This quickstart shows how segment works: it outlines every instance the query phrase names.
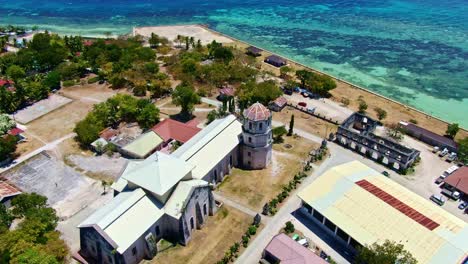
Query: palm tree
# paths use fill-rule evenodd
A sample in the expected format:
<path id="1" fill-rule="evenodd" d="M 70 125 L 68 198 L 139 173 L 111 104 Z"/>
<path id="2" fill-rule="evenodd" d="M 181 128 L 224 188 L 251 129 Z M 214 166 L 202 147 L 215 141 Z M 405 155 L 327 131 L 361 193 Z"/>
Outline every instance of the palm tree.
<path id="1" fill-rule="evenodd" d="M 177 35 L 176 40 L 177 44 L 178 42 L 178 47 L 180 47 L 181 39 L 181 35 Z"/>
<path id="2" fill-rule="evenodd" d="M 193 36 L 191 38 L 190 36 L 190 41 L 189 41 L 193 49 L 194 47 L 195 49 L 195 40 Z"/>

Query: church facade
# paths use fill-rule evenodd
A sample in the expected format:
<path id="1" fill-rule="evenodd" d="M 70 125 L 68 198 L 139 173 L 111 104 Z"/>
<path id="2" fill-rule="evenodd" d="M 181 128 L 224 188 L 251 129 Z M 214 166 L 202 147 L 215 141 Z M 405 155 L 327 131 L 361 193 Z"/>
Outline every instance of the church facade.
<path id="1" fill-rule="evenodd" d="M 80 233 L 80 255 L 90 263 L 137 263 L 143 259 L 150 259 L 157 254 L 157 243 L 161 238 L 184 245 L 190 242 L 193 232 L 203 227 L 207 218 L 215 213 L 217 209 L 212 191 L 213 186 L 223 181 L 224 177 L 230 173 L 232 168 L 259 169 L 265 168 L 271 161 L 272 144 L 271 125 L 271 112 L 261 104 L 257 103 L 244 111 L 242 120 L 232 115 L 214 121 L 171 154 L 157 152 L 144 160 L 129 161 L 119 178 L 112 186 L 115 196 L 111 202 L 98 210 L 78 226 Z"/>

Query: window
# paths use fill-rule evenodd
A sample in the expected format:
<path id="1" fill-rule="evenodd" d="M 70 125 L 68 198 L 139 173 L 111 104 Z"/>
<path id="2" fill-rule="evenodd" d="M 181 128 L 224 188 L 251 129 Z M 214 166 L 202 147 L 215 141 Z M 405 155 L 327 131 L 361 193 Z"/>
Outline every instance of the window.
<path id="1" fill-rule="evenodd" d="M 247 156 L 250 157 L 251 156 L 251 152 L 247 152 Z"/>
<path id="2" fill-rule="evenodd" d="M 204 215 L 207 215 L 207 206 L 206 202 L 203 206 L 203 211 Z"/>
<path id="3" fill-rule="evenodd" d="M 158 226 L 156 226 L 155 232 L 157 237 L 158 236 L 160 235 L 160 227 Z"/>
<path id="4" fill-rule="evenodd" d="M 315 218 L 320 222 L 322 222 L 324 217 L 322 214 L 321 214 L 316 210 L 314 210 L 313 213 L 313 217 Z"/>
<path id="5" fill-rule="evenodd" d="M 252 142 L 252 138 L 250 136 L 248 139 L 249 144 L 250 143 Z"/>
<path id="6" fill-rule="evenodd" d="M 218 177 L 217 170 L 214 171 L 215 181 L 219 180 L 218 179 Z"/>
<path id="7" fill-rule="evenodd" d="M 232 168 L 233 162 L 232 155 L 231 154 L 229 163 Z"/>
<path id="8" fill-rule="evenodd" d="M 335 232 L 336 225 L 332 223 L 332 222 L 327 219 L 325 221 L 325 226 L 331 230 L 333 232 Z"/>
<path id="9" fill-rule="evenodd" d="M 259 129 L 262 130 L 263 128 L 263 123 L 259 123 Z"/>
<path id="10" fill-rule="evenodd" d="M 346 242 L 348 241 L 349 237 L 344 231 L 339 228 L 337 230 L 337 236 L 344 240 Z"/>
<path id="11" fill-rule="evenodd" d="M 309 205 L 305 203 L 303 203 L 304 208 L 306 209 L 309 214 L 313 213 L 312 212 L 312 207 Z"/>
<path id="12" fill-rule="evenodd" d="M 252 129 L 252 124 L 253 123 L 249 122 L 249 129 Z"/>
<path id="13" fill-rule="evenodd" d="M 132 254 L 134 257 L 137 253 L 137 249 L 138 248 L 134 247 L 132 249 Z"/>
<path id="14" fill-rule="evenodd" d="M 192 216 L 190 219 L 190 225 L 191 229 L 194 229 L 194 220 Z"/>

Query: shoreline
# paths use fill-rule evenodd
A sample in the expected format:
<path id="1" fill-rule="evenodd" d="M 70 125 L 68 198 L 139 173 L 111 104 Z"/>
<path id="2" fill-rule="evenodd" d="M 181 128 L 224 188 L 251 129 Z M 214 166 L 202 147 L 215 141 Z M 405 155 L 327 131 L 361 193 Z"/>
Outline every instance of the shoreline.
<path id="1" fill-rule="evenodd" d="M 303 64 L 287 57 L 282 56 L 276 53 L 258 46 L 257 47 L 268 53 L 282 58 L 289 62 L 297 65 L 311 71 L 328 76 L 332 78 L 338 82 L 344 83 L 348 85 L 352 88 L 361 90 L 362 91 L 373 95 L 395 104 L 397 104 L 408 109 L 416 112 L 425 116 L 446 124 L 452 124 L 447 121 L 443 119 L 433 115 L 427 113 L 421 110 L 409 105 L 407 105 L 396 100 L 385 96 L 378 93 L 345 80 L 335 76 Z M 199 26 L 205 29 L 214 33 L 231 39 L 237 42 L 239 42 L 249 46 L 255 46 L 247 42 L 233 37 L 212 29 L 205 25 L 199 23 L 198 27 Z M 468 133 L 468 128 L 461 127 L 460 124 L 460 129 L 467 133 Z"/>
<path id="2" fill-rule="evenodd" d="M 415 114 L 422 120 L 427 119 L 423 123 L 427 124 L 425 125 L 418 123 L 418 125 L 425 128 L 442 135 L 444 134 L 446 126 L 451 123 L 441 118 L 427 113 L 413 106 L 408 105 L 353 83 L 303 64 L 294 60 L 258 46 L 258 47 L 263 49 L 269 55 L 275 55 L 285 59 L 292 66 L 296 68 L 302 68 L 331 77 L 337 82 L 337 91 L 340 84 L 347 86 L 339 88 L 339 89 L 352 91 L 355 89 L 369 96 L 373 96 L 383 101 L 382 107 L 387 104 L 392 105 L 395 107 L 404 108 L 396 112 L 411 116 Z M 151 26 L 137 26 L 131 27 L 129 32 L 123 35 L 134 35 L 137 29 L 153 28 L 164 27 L 168 28 L 181 27 L 198 27 L 218 36 L 232 40 L 234 45 L 237 43 L 248 46 L 255 46 L 247 42 L 215 30 L 211 28 L 206 24 L 192 24 L 188 23 L 186 24 L 180 23 L 182 24 L 174 24 Z M 461 138 L 468 135 L 468 129 L 460 125 L 460 131 L 457 138 Z M 101 36 L 92 34 L 91 38 L 100 38 L 106 36 Z M 351 106 L 343 106 L 354 111 L 355 111 Z M 440 126 L 442 123 L 445 128 L 442 131 Z M 369 105 L 368 113 L 372 110 L 371 105 Z M 437 125 L 435 131 L 432 125 Z M 340 104 L 338 100 L 334 103 Z M 335 99 L 340 99 L 333 95 Z M 410 120 L 401 119 L 408 122 Z M 85 33 L 83 37 L 87 36 Z M 408 113 L 412 111 L 415 113 Z M 69 34 L 73 34 L 70 31 Z M 115 37 L 114 35 L 110 37 Z"/>

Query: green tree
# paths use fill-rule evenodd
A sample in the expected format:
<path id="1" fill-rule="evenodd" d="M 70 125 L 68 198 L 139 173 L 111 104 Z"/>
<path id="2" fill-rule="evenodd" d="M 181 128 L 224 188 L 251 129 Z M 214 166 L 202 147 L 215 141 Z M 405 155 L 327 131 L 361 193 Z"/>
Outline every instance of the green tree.
<path id="1" fill-rule="evenodd" d="M 136 119 L 140 126 L 144 129 L 146 129 L 150 128 L 159 122 L 159 109 L 153 104 L 148 100 L 147 99 L 145 106 L 141 107 L 137 116 Z"/>
<path id="2" fill-rule="evenodd" d="M 293 69 L 287 66 L 282 66 L 280 69 L 280 77 L 285 78 L 289 78 L 289 74 L 294 71 L 293 70 Z"/>
<path id="3" fill-rule="evenodd" d="M 465 137 L 465 138 L 458 141 L 458 160 L 464 164 L 468 164 L 468 137 Z"/>
<path id="4" fill-rule="evenodd" d="M 293 233 L 295 230 L 295 228 L 291 221 L 287 221 L 285 225 L 284 230 L 287 234 Z"/>
<path id="5" fill-rule="evenodd" d="M 184 115 L 191 115 L 192 112 L 194 108 L 194 105 L 200 102 L 200 98 L 196 93 L 194 89 L 190 84 L 186 83 L 182 83 L 176 87 L 172 95 L 172 100 L 175 105 L 180 106 L 182 107 L 181 113 Z"/>
<path id="6" fill-rule="evenodd" d="M 26 249 L 26 251 L 19 255 L 13 260 L 12 261 L 13 263 L 22 264 L 57 264 L 59 263 L 55 257 L 54 255 L 51 255 L 44 252 L 35 248 L 28 248 L 30 249 Z"/>
<path id="7" fill-rule="evenodd" d="M 5 114 L 0 114 L 0 136 L 2 136 L 6 134 L 9 130 L 15 127 L 16 127 L 16 125 L 15 121 L 10 118 L 9 115 Z"/>
<path id="8" fill-rule="evenodd" d="M 284 142 L 283 137 L 283 136 L 287 134 L 288 132 L 284 126 L 280 126 L 272 129 L 273 138 L 273 142 L 277 144 L 280 143 Z"/>
<path id="9" fill-rule="evenodd" d="M 455 138 L 456 135 L 460 129 L 459 126 L 459 124 L 455 123 L 451 124 L 448 124 L 446 132 L 446 135 L 450 137 L 451 138 Z"/>
<path id="10" fill-rule="evenodd" d="M 216 110 L 212 110 L 208 113 L 207 118 L 207 120 L 206 125 L 210 124 L 212 122 L 217 118 L 218 118 L 218 112 Z"/>
<path id="11" fill-rule="evenodd" d="M 362 114 L 365 114 L 368 107 L 367 103 L 363 100 L 361 99 L 359 100 L 359 104 L 358 108 L 359 110 L 358 112 Z"/>
<path id="12" fill-rule="evenodd" d="M 74 129 L 74 131 L 77 135 L 76 139 L 84 146 L 88 146 L 97 139 L 98 139 L 99 135 L 99 134 L 105 127 L 102 121 L 94 114 L 88 114 L 88 116 L 84 119 L 82 121 L 78 122 Z"/>
<path id="13" fill-rule="evenodd" d="M 21 67 L 17 65 L 11 65 L 6 71 L 6 75 L 10 78 L 16 81 L 20 79 L 25 77 L 26 75 L 25 70 Z"/>
<path id="14" fill-rule="evenodd" d="M 374 110 L 376 113 L 379 120 L 382 120 L 386 118 L 387 116 L 387 112 L 383 109 L 379 107 L 375 107 L 377 108 L 374 108 Z"/>
<path id="15" fill-rule="evenodd" d="M 6 135 L 8 136 L 0 137 L 0 161 L 3 161 L 11 157 L 11 155 L 15 152 L 16 148 L 17 141 L 16 137 L 10 135 Z"/>
<path id="16" fill-rule="evenodd" d="M 9 228 L 14 218 L 7 209 L 4 204 L 0 203 L 0 234 L 4 233 L 4 232 L 8 231 Z"/>
<path id="17" fill-rule="evenodd" d="M 43 83 L 44 86 L 51 90 L 58 89 L 60 88 L 60 84 L 61 78 L 60 73 L 56 71 L 52 71 L 48 73 L 42 83 Z"/>
<path id="18" fill-rule="evenodd" d="M 291 136 L 292 136 L 294 132 L 293 130 L 294 128 L 294 113 L 291 117 L 291 118 L 289 126 L 288 134 L 286 135 Z"/>
<path id="19" fill-rule="evenodd" d="M 386 240 L 383 244 L 379 244 L 375 243 L 369 246 L 364 246 L 359 249 L 355 261 L 356 264 L 393 264 L 397 263 L 406 264 L 416 264 L 417 262 L 415 258 L 411 254 L 411 253 L 404 249 L 404 246 L 388 240 Z"/>

